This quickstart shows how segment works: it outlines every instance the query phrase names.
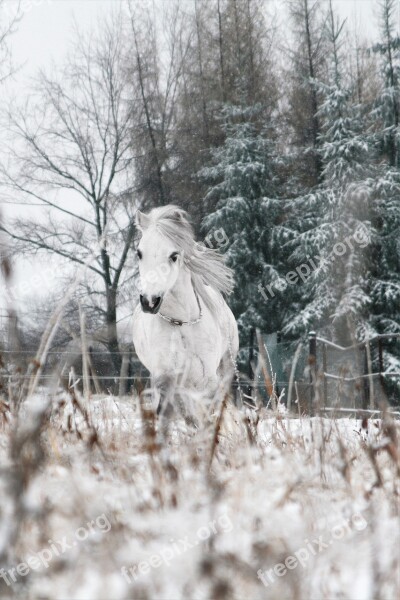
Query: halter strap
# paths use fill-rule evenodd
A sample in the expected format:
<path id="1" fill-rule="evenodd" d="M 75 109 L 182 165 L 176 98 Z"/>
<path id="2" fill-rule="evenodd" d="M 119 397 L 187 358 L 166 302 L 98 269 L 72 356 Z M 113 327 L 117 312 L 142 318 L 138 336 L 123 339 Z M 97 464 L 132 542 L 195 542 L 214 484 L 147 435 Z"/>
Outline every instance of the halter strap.
<path id="1" fill-rule="evenodd" d="M 199 298 L 197 293 L 196 290 L 193 290 L 195 294 L 196 299 L 199 310 L 199 316 L 197 319 L 190 321 L 184 321 L 170 317 L 165 315 L 158 311 L 158 315 L 163 319 L 170 323 L 170 324 L 178 326 L 187 325 L 194 325 L 200 322 L 200 321 L 202 317 L 202 310 Z"/>

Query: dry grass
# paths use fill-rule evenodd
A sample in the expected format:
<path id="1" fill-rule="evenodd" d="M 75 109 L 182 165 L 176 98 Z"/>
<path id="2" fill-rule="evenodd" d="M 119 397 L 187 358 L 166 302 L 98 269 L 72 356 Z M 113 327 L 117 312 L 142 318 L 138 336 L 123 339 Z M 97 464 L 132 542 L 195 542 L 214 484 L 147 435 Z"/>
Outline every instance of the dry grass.
<path id="1" fill-rule="evenodd" d="M 18 413 L 2 420 L 1 440 L 3 492 L 9 501 L 2 506 L 2 526 L 9 506 L 11 523 L 16 520 L 3 563 L 7 570 L 66 536 L 73 541 L 76 530 L 103 514 L 112 527 L 108 532 L 98 531 L 50 561 L 48 568 L 33 569 L 10 587 L 1 580 L 3 597 L 40 598 L 146 599 L 291 598 L 397 598 L 399 593 L 398 566 L 399 425 L 387 415 L 377 420 L 282 418 L 264 409 L 257 411 L 239 411 L 229 402 L 210 406 L 195 417 L 203 424 L 198 430 L 188 427 L 184 420 L 175 420 L 161 437 L 154 412 L 133 398 L 92 397 L 88 402 L 76 392 L 53 392 L 39 389 L 31 400 L 22 404 Z M 268 571 L 321 536 L 328 546 L 299 565 L 265 587 L 257 576 L 257 570 Z M 121 567 L 134 568 L 167 549 L 175 553 L 171 559 L 136 577 L 123 577 Z M 195 546 L 178 553 L 174 549 L 181 547 L 186 536 Z M 331 539 L 333 528 L 346 528 L 342 539 Z M 198 528 L 208 528 L 209 536 L 200 542 Z M 359 521 L 366 525 L 360 530 L 355 526 Z M 12 472 L 15 479 L 6 481 Z"/>

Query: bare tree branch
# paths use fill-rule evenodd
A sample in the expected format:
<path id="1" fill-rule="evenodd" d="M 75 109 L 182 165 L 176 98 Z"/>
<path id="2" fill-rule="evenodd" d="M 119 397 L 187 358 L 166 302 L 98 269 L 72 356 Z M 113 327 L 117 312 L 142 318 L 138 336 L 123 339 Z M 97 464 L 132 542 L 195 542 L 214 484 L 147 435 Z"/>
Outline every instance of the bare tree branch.
<path id="1" fill-rule="evenodd" d="M 89 38 L 77 32 L 77 46 L 74 53 L 56 75 L 41 72 L 25 106 L 11 108 L 8 112 L 10 141 L 7 163 L 0 166 L 0 182 L 16 201 L 26 200 L 29 207 L 29 199 L 42 202 L 47 211 L 47 220 L 18 219 L 1 227 L 2 231 L 18 243 L 20 250 L 45 251 L 82 266 L 93 248 L 97 248 L 97 264 L 90 267 L 93 274 L 102 281 L 106 325 L 109 335 L 109 351 L 119 353 L 116 327 L 117 293 L 133 237 L 132 215 L 127 216 L 124 195 L 127 187 L 132 188 L 134 157 L 132 146 L 133 115 L 135 108 L 132 84 L 126 73 L 129 49 L 123 46 L 123 20 L 121 14 L 115 14 Z M 116 229 L 116 235 L 109 235 L 111 222 Z"/>
<path id="2" fill-rule="evenodd" d="M 50 244 L 46 243 L 45 239 L 39 239 L 35 240 L 30 237 L 29 238 L 15 233 L 8 229 L 4 226 L 0 224 L 0 230 L 7 234 L 10 237 L 15 240 L 25 242 L 31 246 L 37 249 L 46 250 L 54 254 L 56 254 L 71 261 L 79 264 L 85 266 L 85 262 L 77 257 L 72 256 L 68 253 L 56 248 L 52 247 Z M 89 264 L 89 269 L 102 277 L 103 273 L 101 271 L 90 265 Z"/>

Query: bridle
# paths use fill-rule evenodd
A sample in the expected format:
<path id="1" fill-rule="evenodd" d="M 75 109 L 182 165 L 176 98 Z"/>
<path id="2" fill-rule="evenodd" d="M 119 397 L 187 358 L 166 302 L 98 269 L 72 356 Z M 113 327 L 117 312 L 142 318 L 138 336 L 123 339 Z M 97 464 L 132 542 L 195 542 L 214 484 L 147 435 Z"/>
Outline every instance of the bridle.
<path id="1" fill-rule="evenodd" d="M 194 325 L 200 322 L 200 321 L 202 317 L 202 310 L 199 297 L 195 289 L 194 288 L 194 292 L 199 310 L 199 316 L 197 319 L 190 321 L 185 321 L 178 319 L 173 318 L 163 314 L 160 312 L 157 313 L 161 318 L 165 320 L 171 324 L 176 326 L 189 325 Z"/>

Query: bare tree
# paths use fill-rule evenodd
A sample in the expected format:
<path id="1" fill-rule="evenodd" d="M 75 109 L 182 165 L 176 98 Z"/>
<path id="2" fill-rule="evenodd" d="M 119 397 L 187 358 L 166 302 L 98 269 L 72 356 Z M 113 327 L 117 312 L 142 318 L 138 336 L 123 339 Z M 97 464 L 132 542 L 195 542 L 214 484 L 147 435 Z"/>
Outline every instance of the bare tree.
<path id="1" fill-rule="evenodd" d="M 259 126 L 270 125 L 276 111 L 278 98 L 277 71 L 274 65 L 274 40 L 275 28 L 269 14 L 264 11 L 265 5 L 261 0 L 204 0 L 192 3 L 192 12 L 189 16 L 188 25 L 192 33 L 189 39 L 189 47 L 186 54 L 178 90 L 177 120 L 174 133 L 175 173 L 178 184 L 175 188 L 180 203 L 190 202 L 190 210 L 199 224 L 206 214 L 215 209 L 211 197 L 205 200 L 206 186 L 196 175 L 211 161 L 210 152 L 224 143 L 225 134 L 221 112 L 222 105 L 261 105 L 264 110 L 256 112 L 259 116 Z"/>
<path id="2" fill-rule="evenodd" d="M 400 110 L 399 90 L 400 86 L 399 67 L 399 57 L 400 39 L 398 31 L 396 29 L 396 14 L 398 10 L 398 4 L 393 0 L 381 0 L 380 5 L 380 38 L 379 43 L 374 45 L 373 51 L 381 57 L 382 66 L 385 80 L 384 83 L 384 92 L 380 100 L 381 108 L 380 112 L 386 129 L 382 142 L 384 152 L 388 157 L 390 166 L 400 168 L 400 146 L 399 142 Z"/>
<path id="3" fill-rule="evenodd" d="M 289 0 L 288 6 L 291 18 L 293 34 L 293 44 L 289 52 L 291 63 L 291 91 L 289 92 L 290 104 L 288 119 L 294 131 L 295 144 L 299 146 L 304 166 L 304 179 L 311 186 L 321 181 L 322 175 L 322 166 L 319 149 L 319 138 L 321 131 L 321 126 L 318 111 L 320 104 L 320 99 L 314 83 L 315 79 L 324 79 L 325 73 L 326 40 L 324 24 L 326 17 L 323 3 L 319 0 Z"/>
<path id="4" fill-rule="evenodd" d="M 20 7 L 18 2 L 13 3 L 12 10 L 9 10 L 11 3 L 7 4 L 5 0 L 0 0 L 0 84 L 4 82 L 13 72 L 14 70 L 11 58 L 11 52 L 9 44 L 9 39 L 16 30 L 18 24 L 21 19 Z"/>
<path id="5" fill-rule="evenodd" d="M 1 166 L 2 183 L 11 200 L 20 199 L 43 207 L 37 219 L 21 217 L 1 227 L 21 253 L 50 253 L 64 259 L 68 265 L 83 266 L 93 252 L 96 260 L 88 266 L 94 282 L 101 282 L 103 290 L 102 310 L 107 333 L 106 343 L 117 368 L 120 360 L 116 326 L 117 312 L 117 296 L 134 233 L 130 202 L 126 198 L 126 190 L 131 188 L 133 157 L 131 148 L 132 106 L 129 87 L 124 69 L 123 31 L 121 14 L 115 16 L 87 41 L 77 34 L 75 51 L 57 77 L 40 72 L 36 86 L 25 106 L 8 110 L 9 127 L 13 142 L 9 144 L 7 163 Z"/>
<path id="6" fill-rule="evenodd" d="M 135 98 L 135 126 L 133 130 L 132 141 L 137 153 L 136 185 L 142 201 L 146 206 L 151 206 L 168 203 L 172 198 L 176 199 L 171 188 L 174 184 L 173 165 L 171 159 L 173 152 L 171 135 L 176 119 L 176 101 L 178 85 L 182 75 L 182 69 L 191 35 L 186 26 L 187 18 L 178 1 L 163 6 L 162 17 L 149 10 L 130 3 L 130 32 L 133 60 L 130 61 L 129 70 Z"/>
<path id="7" fill-rule="evenodd" d="M 346 32 L 346 52 L 348 59 L 348 73 L 353 103 L 365 104 L 365 110 L 370 110 L 376 97 L 378 96 L 380 88 L 379 69 L 379 61 L 375 54 L 370 52 L 370 43 L 362 34 L 359 27 L 355 25 L 350 31 Z"/>

